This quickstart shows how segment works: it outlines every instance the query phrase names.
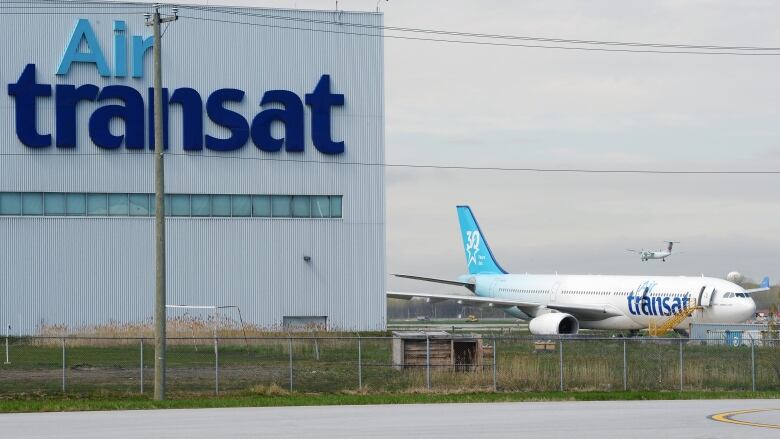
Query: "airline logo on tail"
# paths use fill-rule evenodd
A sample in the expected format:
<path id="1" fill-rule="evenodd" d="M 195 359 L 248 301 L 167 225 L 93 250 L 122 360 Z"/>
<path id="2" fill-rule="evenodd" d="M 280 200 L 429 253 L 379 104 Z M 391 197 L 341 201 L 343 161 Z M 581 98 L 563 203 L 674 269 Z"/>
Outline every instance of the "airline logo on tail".
<path id="1" fill-rule="evenodd" d="M 469 274 L 507 274 L 499 265 L 495 259 L 488 243 L 473 214 L 468 206 L 458 206 L 457 210 L 463 247 L 465 252 Z"/>
<path id="2" fill-rule="evenodd" d="M 481 234 L 476 230 L 469 230 L 465 231 L 467 238 L 466 247 L 467 259 L 467 263 L 470 267 L 472 264 L 477 265 L 477 257 L 480 250 Z"/>

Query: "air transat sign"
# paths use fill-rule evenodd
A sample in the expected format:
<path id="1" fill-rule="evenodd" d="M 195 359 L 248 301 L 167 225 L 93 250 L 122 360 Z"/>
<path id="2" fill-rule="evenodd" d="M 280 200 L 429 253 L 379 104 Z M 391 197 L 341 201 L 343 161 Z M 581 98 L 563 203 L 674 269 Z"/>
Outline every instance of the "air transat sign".
<path id="1" fill-rule="evenodd" d="M 173 90 L 163 89 L 165 146 L 168 147 L 168 108 L 172 105 L 180 106 L 182 115 L 183 149 L 187 151 L 211 150 L 216 151 L 234 151 L 245 147 L 250 138 L 259 150 L 275 153 L 283 148 L 289 152 L 303 152 L 305 144 L 304 122 L 305 114 L 304 103 L 311 112 L 311 140 L 317 150 L 325 154 L 342 154 L 345 149 L 344 141 L 333 141 L 331 133 L 331 108 L 344 105 L 344 95 L 331 92 L 330 76 L 324 73 L 314 82 L 312 91 L 301 99 L 296 93 L 286 90 L 267 90 L 259 101 L 260 111 L 249 121 L 241 114 L 228 108 L 228 104 L 237 104 L 244 101 L 246 93 L 240 89 L 224 88 L 213 91 L 205 100 L 205 113 L 210 121 L 225 128 L 230 134 L 226 137 L 214 137 L 204 132 L 204 98 L 193 88 L 184 87 Z M 43 84 L 38 82 L 36 64 L 28 64 L 15 83 L 7 84 L 8 95 L 14 98 L 16 114 L 15 126 L 17 137 L 29 148 L 77 148 L 77 107 L 82 101 L 101 104 L 89 117 L 87 129 L 93 144 L 104 149 L 116 149 L 123 146 L 129 150 L 153 149 L 154 93 L 152 88 L 148 89 L 146 98 L 135 88 L 125 85 L 109 85 L 102 88 L 92 84 Z M 153 37 L 131 36 L 129 45 L 124 21 L 114 21 L 114 59 L 112 72 L 92 26 L 87 19 L 79 19 L 71 35 L 56 72 L 57 76 L 66 77 L 74 63 L 91 64 L 102 77 L 144 78 L 144 57 L 153 45 Z M 56 106 L 54 133 L 40 133 L 37 126 L 37 105 L 41 99 L 50 99 L 53 94 Z M 110 129 L 112 118 L 124 121 L 124 134 L 114 134 Z M 273 122 L 282 123 L 285 129 L 284 138 L 275 138 L 271 132 Z"/>

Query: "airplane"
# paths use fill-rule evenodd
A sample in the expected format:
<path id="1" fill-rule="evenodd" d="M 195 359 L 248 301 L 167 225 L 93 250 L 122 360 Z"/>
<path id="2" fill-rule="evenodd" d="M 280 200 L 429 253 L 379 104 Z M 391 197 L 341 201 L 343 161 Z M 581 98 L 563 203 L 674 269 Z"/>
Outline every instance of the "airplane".
<path id="1" fill-rule="evenodd" d="M 641 259 L 643 262 L 647 261 L 651 259 L 660 259 L 664 262 L 667 257 L 671 256 L 672 252 L 673 244 L 680 243 L 676 241 L 666 241 L 668 245 L 666 250 L 658 250 L 654 251 L 644 250 L 644 249 L 639 251 L 631 249 L 626 249 L 627 251 L 632 252 L 639 254 Z"/>
<path id="2" fill-rule="evenodd" d="M 633 333 L 676 316 L 688 315 L 673 328 L 684 331 L 690 322 L 713 323 L 736 323 L 745 321 L 754 315 L 756 306 L 750 295 L 756 292 L 769 290 L 769 279 L 765 277 L 759 288 L 746 290 L 727 280 L 704 277 L 642 276 L 531 274 L 509 274 L 498 262 L 469 206 L 456 206 L 468 272 L 453 280 L 401 274 L 395 276 L 416 280 L 465 287 L 469 294 L 457 294 L 404 292 L 386 292 L 388 298 L 406 299 L 421 298 L 430 302 L 453 301 L 462 304 L 498 307 L 511 316 L 529 322 L 529 331 L 535 335 L 552 335 L 575 334 L 581 329 L 627 330 Z"/>

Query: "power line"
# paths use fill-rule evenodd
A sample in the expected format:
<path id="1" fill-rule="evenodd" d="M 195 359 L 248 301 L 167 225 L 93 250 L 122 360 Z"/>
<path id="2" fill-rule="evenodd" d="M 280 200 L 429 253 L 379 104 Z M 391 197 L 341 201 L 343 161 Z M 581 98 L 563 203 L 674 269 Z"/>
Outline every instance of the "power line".
<path id="1" fill-rule="evenodd" d="M 90 0 L 3 0 L 3 7 L 11 7 L 48 8 L 71 8 L 75 5 L 93 8 L 106 8 L 110 9 L 118 6 L 125 7 L 133 7 L 142 8 L 148 11 L 154 8 L 154 3 L 146 2 L 122 1 Z M 177 5 L 162 5 L 161 8 L 174 7 Z M 37 5 L 35 6 L 8 6 L 10 5 Z"/>
<path id="2" fill-rule="evenodd" d="M 365 24 L 276 15 L 264 13 L 255 13 L 236 8 L 184 5 L 179 8 L 193 11 L 219 13 L 229 15 L 285 21 L 341 26 L 362 29 L 461 37 L 458 39 L 418 37 L 401 35 L 387 35 L 380 33 L 372 33 L 341 31 L 329 29 L 317 29 L 214 18 L 190 16 L 179 16 L 186 19 L 311 32 L 315 32 L 403 40 L 505 47 L 607 52 L 704 55 L 759 56 L 780 56 L 780 47 L 705 45 L 636 42 L 609 41 L 495 34 Z M 73 14 L 69 12 L 45 12 L 49 8 L 69 8 L 74 3 L 91 7 L 107 8 L 115 6 L 105 2 L 79 1 L 66 2 L 59 0 L 42 1 L 38 0 L 26 0 L 6 3 L 33 5 L 25 8 L 42 11 L 16 11 L 3 14 L 31 15 L 40 14 Z M 609 48 L 539 44 L 507 43 L 492 41 L 482 41 L 483 39 L 539 42 L 593 46 L 610 46 Z M 150 4 L 138 3 L 125 4 L 140 8 L 149 8 Z M 17 9 L 25 7 L 0 6 L 0 9 Z M 684 50 L 660 50 L 662 49 L 686 49 Z M 139 12 L 127 11 L 134 14 Z"/>
<path id="3" fill-rule="evenodd" d="M 676 51 L 645 49 L 627 49 L 592 47 L 558 46 L 537 44 L 503 43 L 485 41 L 444 39 L 436 38 L 415 37 L 398 35 L 373 34 L 322 29 L 315 29 L 247 22 L 210 18 L 189 16 L 180 14 L 179 17 L 184 19 L 234 24 L 282 29 L 336 34 L 405 40 L 477 45 L 486 46 L 531 48 L 582 51 L 605 52 L 642 53 L 667 54 L 710 55 L 753 56 L 780 56 L 780 52 L 732 52 L 714 51 L 710 52 L 702 51 Z"/>
<path id="4" fill-rule="evenodd" d="M 48 12 L 44 14 L 36 12 L 12 11 L 14 12 L 0 12 L 0 15 L 83 15 L 85 11 L 79 11 L 69 12 L 65 11 L 59 12 Z M 91 15 L 112 15 L 116 16 L 118 12 L 95 12 L 93 11 L 88 13 Z M 145 12 L 137 11 L 125 11 L 120 14 L 129 15 L 143 15 Z"/>
<path id="5" fill-rule="evenodd" d="M 219 13 L 242 16 L 311 23 L 335 25 L 371 29 L 444 35 L 496 39 L 504 39 L 561 43 L 577 44 L 604 45 L 665 48 L 692 49 L 735 50 L 780 51 L 780 47 L 736 46 L 708 45 L 699 45 L 683 44 L 607 41 L 558 38 L 554 37 L 542 37 L 499 34 L 491 34 L 433 29 L 401 27 L 322 20 L 308 18 L 252 13 L 240 10 L 216 7 L 187 5 L 180 8 L 185 9 Z"/>
<path id="6" fill-rule="evenodd" d="M 330 161 L 253 157 L 222 156 L 166 152 L 165 156 L 201 158 L 208 158 L 224 160 L 241 160 L 267 162 L 351 166 L 417 169 L 506 172 L 545 173 L 609 174 L 690 175 L 780 175 L 780 170 L 671 170 L 649 169 L 607 169 L 571 168 L 512 167 L 480 166 L 395 163 L 384 163 L 353 161 Z M 117 155 L 130 156 L 153 156 L 153 152 L 119 152 L 115 153 L 64 153 L 58 154 L 0 153 L 0 156 L 48 157 L 70 157 L 113 156 Z"/>
<path id="7" fill-rule="evenodd" d="M 408 32 L 493 39 L 504 39 L 574 44 L 623 46 L 684 49 L 727 50 L 764 51 L 780 51 L 780 47 L 740 46 L 716 45 L 700 45 L 676 43 L 661 43 L 610 41 L 583 39 L 575 39 L 556 37 L 545 37 L 482 33 L 406 27 L 366 24 L 279 15 L 249 11 L 243 8 L 201 5 L 182 5 L 178 8 L 189 10 L 277 20 L 322 24 L 390 31 Z M 29 8 L 44 9 L 48 6 L 39 6 L 43 4 L 56 5 L 51 7 L 63 8 L 75 3 L 95 7 L 112 7 L 111 3 L 90 1 L 40 0 L 25 0 L 23 1 L 9 1 L 5 3 L 28 4 L 38 4 Z M 140 8 L 148 8 L 150 4 L 133 2 L 122 3 Z"/>

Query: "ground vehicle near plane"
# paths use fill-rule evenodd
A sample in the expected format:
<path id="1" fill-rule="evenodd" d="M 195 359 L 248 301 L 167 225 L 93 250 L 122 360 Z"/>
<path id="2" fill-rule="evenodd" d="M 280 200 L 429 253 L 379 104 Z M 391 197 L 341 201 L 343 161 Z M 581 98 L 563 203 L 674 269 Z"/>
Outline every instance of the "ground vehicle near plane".
<path id="1" fill-rule="evenodd" d="M 581 329 L 641 330 L 676 316 L 686 316 L 674 325 L 674 329 L 686 329 L 690 322 L 723 323 L 744 322 L 755 314 L 756 305 L 749 294 L 769 289 L 769 279 L 765 278 L 759 288 L 747 290 L 727 280 L 704 277 L 582 275 L 558 275 L 510 274 L 500 266 L 493 254 L 469 206 L 458 206 L 457 210 L 469 273 L 453 280 L 407 275 L 396 275 L 406 278 L 465 287 L 472 293 L 467 295 L 405 292 L 387 292 L 388 297 L 405 299 L 422 298 L 432 302 L 449 300 L 464 304 L 500 307 L 508 314 L 529 322 L 529 330 L 536 335 L 576 334 Z"/>

